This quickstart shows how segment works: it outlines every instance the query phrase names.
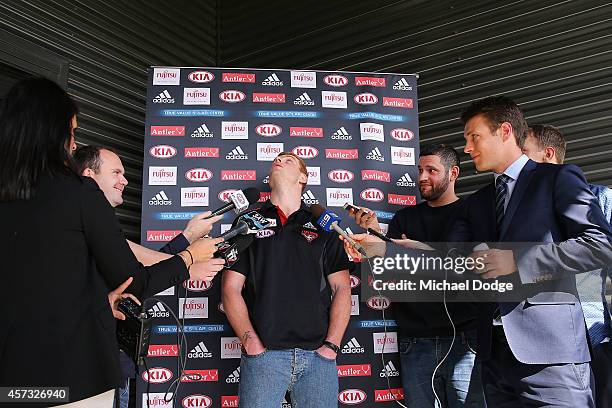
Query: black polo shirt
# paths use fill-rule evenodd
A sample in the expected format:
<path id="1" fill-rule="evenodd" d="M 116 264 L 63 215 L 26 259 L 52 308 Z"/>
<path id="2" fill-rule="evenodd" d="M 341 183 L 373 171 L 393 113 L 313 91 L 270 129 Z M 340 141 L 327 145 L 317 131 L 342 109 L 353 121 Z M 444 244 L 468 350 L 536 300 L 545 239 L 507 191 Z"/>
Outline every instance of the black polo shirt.
<path id="1" fill-rule="evenodd" d="M 326 232 L 317 226 L 308 207 L 303 202 L 301 208 L 287 218 L 280 209 L 268 201 L 256 211 L 271 220 L 274 225 L 258 233 L 252 245 L 240 255 L 239 261 L 230 268 L 246 276 L 246 284 L 243 292 L 252 324 L 267 349 L 278 349 L 299 348 L 313 350 L 321 346 L 327 334 L 331 301 L 331 290 L 326 278 L 330 274 L 349 268 L 349 261 L 342 244 L 335 232 Z"/>

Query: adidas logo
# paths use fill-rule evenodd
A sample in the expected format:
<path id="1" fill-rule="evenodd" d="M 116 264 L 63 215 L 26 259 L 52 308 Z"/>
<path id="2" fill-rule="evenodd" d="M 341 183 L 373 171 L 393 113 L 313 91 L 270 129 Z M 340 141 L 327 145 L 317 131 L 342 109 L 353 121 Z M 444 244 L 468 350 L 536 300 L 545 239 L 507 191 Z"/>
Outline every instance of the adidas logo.
<path id="1" fill-rule="evenodd" d="M 409 187 L 413 187 L 417 184 L 414 182 L 413 181 L 408 173 L 405 173 L 396 183 L 397 186 Z"/>
<path id="2" fill-rule="evenodd" d="M 240 379 L 240 367 L 237 367 L 226 379 L 226 383 L 231 384 L 239 383 Z"/>
<path id="3" fill-rule="evenodd" d="M 397 377 L 401 374 L 399 372 L 394 365 L 392 361 L 389 361 L 383 369 L 379 374 L 381 378 L 393 377 Z"/>
<path id="4" fill-rule="evenodd" d="M 160 94 L 153 98 L 153 103 L 174 103 L 175 99 L 171 96 L 167 90 L 162 91 Z"/>
<path id="5" fill-rule="evenodd" d="M 364 349 L 358 342 L 354 336 L 346 345 L 342 348 L 341 353 L 346 354 L 355 354 L 364 353 Z"/>
<path id="6" fill-rule="evenodd" d="M 412 90 L 412 87 L 405 78 L 402 78 L 396 82 L 393 87 L 394 90 Z"/>
<path id="7" fill-rule="evenodd" d="M 212 353 L 210 353 L 205 345 L 201 340 L 188 354 L 189 359 L 190 358 L 208 358 L 212 357 Z"/>
<path id="8" fill-rule="evenodd" d="M 294 103 L 295 105 L 310 106 L 314 106 L 314 102 L 306 92 L 305 92 L 295 99 Z"/>
<path id="9" fill-rule="evenodd" d="M 366 157 L 366 159 L 380 161 L 384 161 L 384 158 L 378 147 L 377 147 L 370 151 Z"/>
<path id="10" fill-rule="evenodd" d="M 352 136 L 348 133 L 344 127 L 342 127 L 332 134 L 331 139 L 340 140 L 352 140 Z"/>
<path id="11" fill-rule="evenodd" d="M 312 224 L 313 223 L 309 221 L 308 223 L 307 221 L 307 223 L 303 225 L 303 229 L 304 228 L 315 230 L 318 229 Z"/>
<path id="12" fill-rule="evenodd" d="M 281 408 L 292 408 L 291 404 L 287 401 L 286 397 L 284 397 L 282 402 L 281 404 Z"/>
<path id="13" fill-rule="evenodd" d="M 283 83 L 276 74 L 277 73 L 273 73 L 273 74 L 269 76 L 263 81 L 262 80 L 262 85 L 269 86 L 281 86 L 284 84 Z"/>
<path id="14" fill-rule="evenodd" d="M 148 311 L 149 316 L 156 317 L 168 317 L 171 315 L 170 314 L 165 308 L 161 302 L 157 302 L 156 304 L 151 307 Z"/>
<path id="15" fill-rule="evenodd" d="M 244 152 L 240 146 L 237 146 L 237 147 L 227 154 L 226 157 L 227 160 L 244 160 L 248 159 L 248 155 Z"/>
<path id="16" fill-rule="evenodd" d="M 196 129 L 195 129 L 191 135 L 192 138 L 209 138 L 213 137 L 213 133 L 207 128 L 206 124 L 202 124 Z"/>
<path id="17" fill-rule="evenodd" d="M 269 184 L 269 176 L 266 176 L 263 180 L 262 182 L 265 184 Z"/>
<path id="18" fill-rule="evenodd" d="M 319 204 L 319 201 L 310 190 L 307 190 L 302 196 L 302 200 L 308 205 Z"/>
<path id="19" fill-rule="evenodd" d="M 168 198 L 164 191 L 162 190 L 157 194 L 149 201 L 149 205 L 154 206 L 167 205 L 171 205 L 172 201 Z"/>

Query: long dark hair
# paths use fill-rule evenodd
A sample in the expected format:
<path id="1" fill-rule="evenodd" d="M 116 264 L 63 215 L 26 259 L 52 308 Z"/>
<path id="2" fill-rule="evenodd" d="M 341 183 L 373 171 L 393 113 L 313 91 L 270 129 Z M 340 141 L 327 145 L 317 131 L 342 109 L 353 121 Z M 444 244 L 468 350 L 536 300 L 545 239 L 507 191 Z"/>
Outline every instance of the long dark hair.
<path id="1" fill-rule="evenodd" d="M 7 201 L 32 198 L 41 175 L 46 174 L 54 175 L 63 172 L 70 171 L 72 161 L 68 146 L 71 134 L 71 120 L 78 112 L 77 106 L 67 93 L 53 81 L 45 78 L 29 78 L 20 81 L 11 88 L 0 107 L 0 201 Z"/>

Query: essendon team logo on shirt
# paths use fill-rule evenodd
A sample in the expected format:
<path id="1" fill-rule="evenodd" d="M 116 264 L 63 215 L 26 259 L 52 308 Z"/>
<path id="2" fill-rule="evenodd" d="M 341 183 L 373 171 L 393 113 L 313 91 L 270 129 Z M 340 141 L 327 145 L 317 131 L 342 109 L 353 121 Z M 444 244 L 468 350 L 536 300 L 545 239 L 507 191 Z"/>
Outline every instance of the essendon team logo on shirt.
<path id="1" fill-rule="evenodd" d="M 316 239 L 317 237 L 318 239 L 319 234 L 316 232 L 304 229 L 303 229 L 301 233 L 304 238 L 310 243 Z"/>

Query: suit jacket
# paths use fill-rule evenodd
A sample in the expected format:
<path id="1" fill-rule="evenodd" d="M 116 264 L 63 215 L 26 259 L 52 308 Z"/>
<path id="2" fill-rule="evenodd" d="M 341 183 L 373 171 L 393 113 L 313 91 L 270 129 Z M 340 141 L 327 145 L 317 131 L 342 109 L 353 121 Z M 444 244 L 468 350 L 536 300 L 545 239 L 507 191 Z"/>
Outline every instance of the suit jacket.
<path id="1" fill-rule="evenodd" d="M 94 181 L 71 174 L 42 178 L 33 199 L 0 203 L 0 254 L 3 261 L 2 272 L 3 288 L 0 298 L 0 385 L 43 386 L 70 386 L 70 401 L 83 399 L 117 387 L 122 383 L 115 334 L 115 321 L 106 295 L 132 275 L 135 280 L 126 292 L 134 294 L 142 300 L 187 278 L 187 271 L 180 257 L 174 257 L 151 267 L 146 268 L 139 264 L 130 250 L 112 208 Z"/>
<path id="2" fill-rule="evenodd" d="M 484 359 L 490 358 L 492 321 L 495 310 L 499 308 L 506 337 L 514 356 L 523 363 L 539 364 L 577 363 L 590 361 L 584 320 L 575 285 L 575 274 L 599 268 L 612 261 L 610 246 L 612 234 L 580 169 L 573 165 L 537 164 L 530 159 L 521 171 L 507 207 L 501 228 L 497 229 L 495 213 L 495 184 L 487 185 L 469 197 L 465 212 L 454 225 L 449 242 L 505 242 L 538 243 L 525 246 L 514 253 L 518 271 L 510 276 L 526 294 L 522 301 L 492 303 L 480 309 L 478 328 L 479 355 Z"/>

